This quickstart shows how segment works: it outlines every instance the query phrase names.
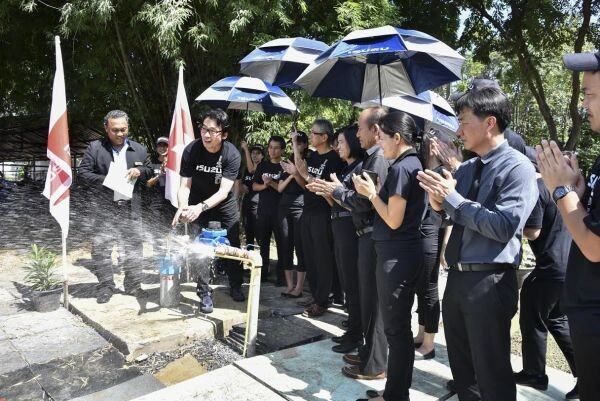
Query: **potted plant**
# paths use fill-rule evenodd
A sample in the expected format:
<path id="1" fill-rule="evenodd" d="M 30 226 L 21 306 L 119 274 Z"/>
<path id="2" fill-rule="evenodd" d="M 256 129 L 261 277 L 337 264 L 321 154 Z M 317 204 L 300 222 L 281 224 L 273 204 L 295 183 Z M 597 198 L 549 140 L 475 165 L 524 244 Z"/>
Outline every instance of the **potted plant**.
<path id="1" fill-rule="evenodd" d="M 61 282 L 56 273 L 56 254 L 43 247 L 39 247 L 34 244 L 30 253 L 28 262 L 25 266 L 26 275 L 24 279 L 26 283 L 30 285 L 32 290 L 32 299 L 35 310 L 39 312 L 47 312 L 56 310 L 60 306 Z"/>

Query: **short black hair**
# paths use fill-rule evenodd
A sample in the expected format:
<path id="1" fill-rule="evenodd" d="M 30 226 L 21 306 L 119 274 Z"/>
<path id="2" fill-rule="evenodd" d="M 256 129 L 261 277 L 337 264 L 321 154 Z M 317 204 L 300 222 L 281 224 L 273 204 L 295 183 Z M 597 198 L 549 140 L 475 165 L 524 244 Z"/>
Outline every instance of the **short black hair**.
<path id="1" fill-rule="evenodd" d="M 125 112 L 121 110 L 113 110 L 109 112 L 108 112 L 104 118 L 103 121 L 105 126 L 106 125 L 107 125 L 109 120 L 111 119 L 115 119 L 124 118 L 126 119 L 127 124 L 129 124 L 129 117 L 126 112 Z"/>
<path id="2" fill-rule="evenodd" d="M 511 107 L 508 99 L 500 89 L 489 87 L 468 91 L 456 101 L 455 108 L 458 114 L 465 108 L 471 109 L 474 115 L 481 119 L 491 116 L 495 116 L 500 133 L 502 133 L 507 128 L 511 121 Z"/>
<path id="3" fill-rule="evenodd" d="M 278 142 L 280 145 L 282 151 L 284 151 L 286 149 L 286 145 L 285 141 L 283 137 L 278 135 L 274 135 L 276 136 L 271 136 L 268 141 L 268 145 L 269 144 L 273 141 Z"/>
<path id="4" fill-rule="evenodd" d="M 412 146 L 418 141 L 420 131 L 413 118 L 407 113 L 402 111 L 394 110 L 383 116 L 379 122 L 380 129 L 385 134 L 392 137 L 397 133 L 401 136 L 402 139 L 407 145 Z"/>
<path id="5" fill-rule="evenodd" d="M 200 121 L 200 125 L 202 125 L 205 119 L 209 118 L 217 122 L 223 133 L 228 133 L 230 127 L 229 118 L 226 112 L 219 108 L 215 108 L 217 109 L 212 109 L 206 112 L 202 117 Z"/>

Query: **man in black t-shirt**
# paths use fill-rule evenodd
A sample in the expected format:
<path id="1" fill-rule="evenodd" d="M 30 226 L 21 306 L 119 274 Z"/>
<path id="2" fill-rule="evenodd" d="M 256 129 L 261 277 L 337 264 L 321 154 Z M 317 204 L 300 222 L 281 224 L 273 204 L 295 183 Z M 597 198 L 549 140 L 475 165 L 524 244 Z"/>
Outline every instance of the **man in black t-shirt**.
<path id="1" fill-rule="evenodd" d="M 330 291 L 332 286 L 333 271 L 335 267 L 330 216 L 332 201 L 305 189 L 303 213 L 301 221 L 301 233 L 304 257 L 309 284 L 313 298 L 304 303 L 307 308 L 304 312 L 304 316 L 313 317 L 321 316 L 327 311 Z M 310 143 L 316 149 L 304 160 L 295 154 L 295 171 L 303 180 L 305 185 L 316 178 L 329 180 L 332 173 L 340 174 L 343 165 L 339 156 L 331 147 L 333 139 L 333 128 L 329 120 L 317 119 L 312 126 L 310 136 Z"/>
<path id="2" fill-rule="evenodd" d="M 272 136 L 268 142 L 268 148 L 269 160 L 261 162 L 256 169 L 253 180 L 252 189 L 258 193 L 257 224 L 257 237 L 259 242 L 262 261 L 262 270 L 261 281 L 267 281 L 267 277 L 270 270 L 270 245 L 271 235 L 274 234 L 277 248 L 278 259 L 277 266 L 277 281 L 278 285 L 284 285 L 283 257 L 282 259 L 283 251 L 281 237 L 281 229 L 278 219 L 278 212 L 281 195 L 278 190 L 278 183 L 281 178 L 282 170 L 281 164 L 282 155 L 285 150 L 285 140 L 280 136 Z"/>
<path id="3" fill-rule="evenodd" d="M 582 401 L 600 401 L 600 381 L 597 376 L 600 368 L 600 198 L 597 193 L 600 189 L 600 159 L 597 159 L 586 180 L 581 174 L 576 156 L 563 156 L 557 143 L 544 141 L 536 147 L 538 165 L 545 184 L 557 205 L 566 226 L 573 239 L 567 265 L 563 306 L 568 316 L 578 377 L 579 395 Z M 583 107 L 587 112 L 587 118 L 593 131 L 600 134 L 600 51 L 593 53 L 585 53 L 566 55 L 562 58 L 567 68 L 576 72 L 583 71 L 582 87 L 583 91 Z"/>
<path id="4" fill-rule="evenodd" d="M 516 383 L 543 390 L 547 390 L 548 378 L 545 373 L 547 340 L 548 331 L 553 336 L 564 355 L 574 375 L 576 371 L 567 317 L 561 309 L 559 301 L 562 293 L 571 238 L 553 201 L 540 176 L 537 181 L 539 198 L 524 228 L 524 235 L 528 240 L 536 260 L 535 268 L 524 281 L 520 293 L 520 309 L 519 320 L 522 338 L 523 371 L 514 374 Z M 567 400 L 578 398 L 577 387 L 565 395 Z"/>
<path id="5" fill-rule="evenodd" d="M 173 220 L 173 228 L 179 222 L 196 222 L 201 227 L 207 227 L 209 221 L 218 221 L 227 231 L 227 236 L 232 246 L 239 247 L 239 216 L 237 202 L 233 194 L 232 189 L 239 172 L 242 157 L 234 145 L 226 141 L 229 127 L 228 115 L 222 110 L 217 109 L 210 111 L 204 115 L 200 129 L 201 137 L 187 145 L 182 156 L 180 174 L 182 178 L 178 196 L 179 208 Z M 213 311 L 212 290 L 209 285 L 210 273 L 207 269 L 200 269 L 197 288 L 197 293 L 201 300 L 201 309 L 205 314 Z M 230 294 L 235 301 L 244 301 L 245 297 L 241 290 L 243 279 L 242 268 L 239 262 L 228 261 L 228 273 L 230 288 Z"/>

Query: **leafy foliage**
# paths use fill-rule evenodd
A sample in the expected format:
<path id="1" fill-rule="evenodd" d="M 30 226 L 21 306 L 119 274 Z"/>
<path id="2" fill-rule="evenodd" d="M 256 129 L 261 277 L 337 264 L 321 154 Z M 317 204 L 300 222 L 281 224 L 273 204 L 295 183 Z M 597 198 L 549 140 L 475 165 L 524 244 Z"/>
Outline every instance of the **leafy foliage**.
<path id="1" fill-rule="evenodd" d="M 108 110 L 118 108 L 128 111 L 131 118 L 130 131 L 133 138 L 153 147 L 155 137 L 168 134 L 174 104 L 178 65 L 185 65 L 185 82 L 189 99 L 193 99 L 207 87 L 221 78 L 238 73 L 240 60 L 255 47 L 273 38 L 299 36 L 313 38 L 332 43 L 353 29 L 372 27 L 388 24 L 400 27 L 408 19 L 411 28 L 421 29 L 452 44 L 456 42 L 456 29 L 458 25 L 458 8 L 440 0 L 428 0 L 423 2 L 378 0 L 134 0 L 72 0 L 65 3 L 52 0 L 6 0 L 0 3 L 0 100 L 5 107 L 2 116 L 49 115 L 52 76 L 54 72 L 53 35 L 61 34 L 69 115 L 69 121 L 98 127 Z M 299 91 L 289 91 L 290 96 L 300 105 L 299 128 L 307 130 L 312 119 L 323 116 L 331 118 L 336 126 L 346 125 L 358 113 L 349 102 L 312 98 Z M 263 141 L 273 133 L 288 132 L 291 122 L 290 116 L 273 116 L 231 111 L 234 132 L 230 139 L 235 142 L 248 135 L 252 140 Z M 198 117 L 205 107 L 191 103 L 193 114 Z"/>
<path id="2" fill-rule="evenodd" d="M 60 285 L 61 281 L 57 278 L 56 271 L 56 261 L 57 255 L 43 247 L 38 247 L 37 244 L 33 244 L 31 252 L 29 254 L 29 261 L 24 267 L 26 274 L 24 279 L 27 284 L 31 285 L 32 290 L 37 291 L 44 291 L 56 288 Z"/>

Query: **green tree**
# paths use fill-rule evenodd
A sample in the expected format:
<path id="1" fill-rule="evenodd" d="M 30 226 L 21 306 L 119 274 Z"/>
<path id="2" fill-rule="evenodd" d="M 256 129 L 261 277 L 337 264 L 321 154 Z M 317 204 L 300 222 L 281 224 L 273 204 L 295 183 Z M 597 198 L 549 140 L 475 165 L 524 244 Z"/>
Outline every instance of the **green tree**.
<path id="1" fill-rule="evenodd" d="M 510 60 L 515 61 L 518 68 L 518 75 L 536 101 L 539 111 L 545 122 L 548 135 L 551 139 L 561 142 L 559 135 L 559 124 L 553 112 L 548 95 L 553 93 L 555 89 L 550 85 L 542 71 L 548 64 L 560 58 L 569 45 L 569 52 L 581 52 L 592 38 L 590 32 L 592 14 L 599 11 L 600 3 L 589 0 L 566 1 L 558 0 L 533 1 L 527 0 L 488 0 L 483 2 L 475 0 L 456 0 L 454 3 L 468 11 L 470 15 L 465 22 L 465 29 L 460 39 L 463 48 L 472 50 L 474 59 L 487 64 L 490 60 L 490 54 L 496 52 Z M 569 101 L 570 127 L 566 147 L 570 149 L 574 148 L 581 132 L 582 121 L 577 108 L 580 87 L 579 74 L 572 74 Z"/>

